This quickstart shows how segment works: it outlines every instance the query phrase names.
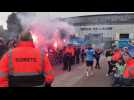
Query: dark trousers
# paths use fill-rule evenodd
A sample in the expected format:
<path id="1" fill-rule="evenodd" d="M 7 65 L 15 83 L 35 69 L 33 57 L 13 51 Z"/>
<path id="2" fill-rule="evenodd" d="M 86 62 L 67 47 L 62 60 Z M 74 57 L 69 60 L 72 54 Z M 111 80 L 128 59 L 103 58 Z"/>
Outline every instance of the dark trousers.
<path id="1" fill-rule="evenodd" d="M 114 61 L 108 61 L 109 68 L 108 73 L 108 74 L 113 73 L 113 69 L 115 66 L 116 62 Z"/>
<path id="2" fill-rule="evenodd" d="M 64 62 L 63 60 L 64 65 L 63 70 L 66 70 L 71 71 L 71 64 L 72 66 L 71 62 L 72 64 L 71 60 L 72 62 L 72 57 L 69 55 L 64 55 Z"/>
<path id="3" fill-rule="evenodd" d="M 108 74 L 112 73 L 113 66 L 112 68 L 111 63 L 112 62 L 108 61 L 108 65 L 109 69 L 108 70 Z"/>
<path id="4" fill-rule="evenodd" d="M 84 56 L 81 56 L 81 61 L 84 62 Z"/>
<path id="5" fill-rule="evenodd" d="M 100 70 L 99 58 L 96 58 L 96 68 L 99 68 Z"/>
<path id="6" fill-rule="evenodd" d="M 75 56 L 70 56 L 71 58 L 71 64 L 74 65 L 75 63 Z"/>
<path id="7" fill-rule="evenodd" d="M 76 57 L 76 64 L 79 64 L 80 61 L 79 56 L 78 54 Z"/>

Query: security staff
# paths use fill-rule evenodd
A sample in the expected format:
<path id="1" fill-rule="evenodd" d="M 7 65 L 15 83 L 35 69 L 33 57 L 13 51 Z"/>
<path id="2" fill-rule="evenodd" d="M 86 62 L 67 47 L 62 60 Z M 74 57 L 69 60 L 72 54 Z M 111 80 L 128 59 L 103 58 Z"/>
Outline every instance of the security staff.
<path id="1" fill-rule="evenodd" d="M 71 45 L 69 45 L 65 48 L 64 53 L 64 58 L 63 56 L 64 62 L 64 70 L 68 70 L 70 72 L 71 71 L 71 67 L 72 63 L 71 65 L 72 59 L 72 54 Z"/>
<path id="2" fill-rule="evenodd" d="M 43 85 L 44 86 L 50 86 L 54 79 L 53 70 L 48 58 L 48 55 L 41 52 L 39 49 L 35 48 L 34 47 L 31 34 L 29 33 L 31 32 L 28 32 L 21 34 L 20 38 L 20 42 L 17 44 L 16 48 L 14 48 L 7 52 L 3 57 L 0 62 L 0 87 L 34 87 Z"/>

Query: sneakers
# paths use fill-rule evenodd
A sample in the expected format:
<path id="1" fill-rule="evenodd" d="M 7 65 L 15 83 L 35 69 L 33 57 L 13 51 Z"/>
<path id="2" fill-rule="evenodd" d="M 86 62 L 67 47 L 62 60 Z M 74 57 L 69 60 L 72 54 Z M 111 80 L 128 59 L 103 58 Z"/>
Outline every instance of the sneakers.
<path id="1" fill-rule="evenodd" d="M 107 77 L 110 75 L 106 74 L 106 78 Z"/>
<path id="2" fill-rule="evenodd" d="M 91 71 L 90 76 L 94 76 L 94 73 L 92 72 Z M 86 72 L 86 76 L 89 77 L 89 72 Z"/>
<path id="3" fill-rule="evenodd" d="M 86 76 L 89 77 L 89 72 L 86 72 Z"/>

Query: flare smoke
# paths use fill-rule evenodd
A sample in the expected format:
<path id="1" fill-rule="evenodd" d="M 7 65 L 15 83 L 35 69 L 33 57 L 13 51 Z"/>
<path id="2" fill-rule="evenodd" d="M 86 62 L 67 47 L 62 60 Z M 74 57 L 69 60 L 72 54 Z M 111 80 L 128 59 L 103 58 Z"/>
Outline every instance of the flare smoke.
<path id="1" fill-rule="evenodd" d="M 56 42 L 58 46 L 58 47 L 62 47 L 64 43 L 65 46 L 65 43 L 64 42 L 68 40 L 70 35 L 76 34 L 75 33 L 74 27 L 66 22 L 65 22 L 53 17 L 54 18 L 51 18 L 47 16 L 43 15 L 43 11 L 42 14 L 32 13 L 30 12 L 25 14 L 21 13 L 18 13 L 17 16 L 20 20 L 24 31 L 29 30 L 33 33 L 32 34 L 36 47 L 43 47 L 47 45 L 47 44 L 51 44 Z"/>

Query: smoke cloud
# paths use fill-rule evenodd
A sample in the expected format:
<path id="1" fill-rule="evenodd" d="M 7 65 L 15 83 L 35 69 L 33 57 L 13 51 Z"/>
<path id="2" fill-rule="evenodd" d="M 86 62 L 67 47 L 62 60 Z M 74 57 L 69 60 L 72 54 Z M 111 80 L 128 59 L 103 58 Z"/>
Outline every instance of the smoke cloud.
<path id="1" fill-rule="evenodd" d="M 23 13 L 17 13 L 17 17 L 20 19 L 22 27 L 23 27 L 24 31 L 30 30 L 32 34 L 36 47 L 38 47 L 45 48 L 43 47 L 48 45 L 46 44 L 53 44 L 57 43 L 57 46 L 60 47 L 61 47 L 66 44 L 68 39 L 69 39 L 69 36 L 75 34 L 75 30 L 74 27 L 66 22 L 65 22 L 53 17 L 54 18 L 51 18 L 45 15 L 41 14 L 39 14 L 30 12 L 25 14 Z"/>

